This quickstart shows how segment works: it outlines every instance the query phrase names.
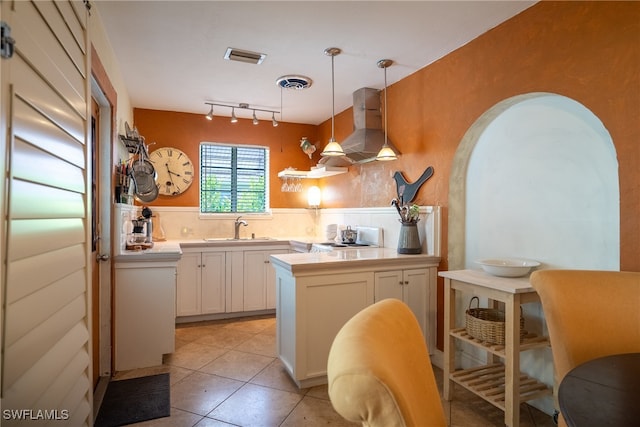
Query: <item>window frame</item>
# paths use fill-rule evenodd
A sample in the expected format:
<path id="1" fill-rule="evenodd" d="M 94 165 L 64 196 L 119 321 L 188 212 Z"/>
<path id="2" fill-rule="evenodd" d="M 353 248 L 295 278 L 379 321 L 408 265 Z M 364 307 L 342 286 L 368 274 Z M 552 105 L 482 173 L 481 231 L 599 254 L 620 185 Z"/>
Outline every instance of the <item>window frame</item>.
<path id="1" fill-rule="evenodd" d="M 237 218 L 238 216 L 249 217 L 271 217 L 272 213 L 270 202 L 270 147 L 266 146 L 251 144 L 225 143 L 223 142 L 202 141 L 199 145 L 198 150 L 198 157 L 199 161 L 198 170 L 199 183 L 198 204 L 199 219 L 216 219 Z M 240 148 L 243 149 L 255 149 L 264 150 L 264 176 L 265 192 L 264 190 L 265 204 L 264 211 L 258 212 L 203 212 L 202 200 L 203 184 L 202 175 L 203 171 L 202 152 L 203 146 L 219 146 L 234 149 Z M 232 166 L 232 185 L 235 186 L 237 181 L 237 164 Z"/>

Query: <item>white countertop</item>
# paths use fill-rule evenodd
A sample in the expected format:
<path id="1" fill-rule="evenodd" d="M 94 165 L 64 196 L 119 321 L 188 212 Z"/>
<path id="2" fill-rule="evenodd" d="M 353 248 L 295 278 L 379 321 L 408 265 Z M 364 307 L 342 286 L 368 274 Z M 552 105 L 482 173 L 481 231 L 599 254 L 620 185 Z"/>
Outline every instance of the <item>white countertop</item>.
<path id="1" fill-rule="evenodd" d="M 229 247 L 233 248 L 250 246 L 251 247 L 260 247 L 274 245 L 288 245 L 291 240 L 284 238 L 264 238 L 256 237 L 255 239 L 249 238 L 234 239 L 230 238 L 210 238 L 192 239 L 176 241 L 182 248 L 190 248 Z"/>
<path id="2" fill-rule="evenodd" d="M 182 254 L 182 252 L 179 241 L 165 241 L 163 242 L 154 242 L 153 248 L 138 251 L 130 250 L 125 250 L 115 256 L 114 259 L 117 262 L 155 261 L 178 261 Z"/>
<path id="3" fill-rule="evenodd" d="M 191 248 L 231 248 L 239 250 L 243 250 L 249 247 L 258 249 L 269 246 L 280 245 L 288 245 L 292 242 L 299 242 L 310 247 L 311 242 L 296 238 L 244 238 L 238 239 L 222 238 L 169 240 L 160 242 L 156 241 L 151 249 L 139 250 L 123 250 L 114 256 L 115 262 L 155 261 L 178 260 L 183 253 L 182 249 Z"/>
<path id="4" fill-rule="evenodd" d="M 337 250 L 331 252 L 278 254 L 269 256 L 274 267 L 283 268 L 294 273 L 315 271 L 320 269 L 326 271 L 327 268 L 361 268 L 380 267 L 386 264 L 396 267 L 419 264 L 426 266 L 439 264 L 440 257 L 424 254 L 398 254 L 396 248 L 365 248 L 361 249 Z"/>

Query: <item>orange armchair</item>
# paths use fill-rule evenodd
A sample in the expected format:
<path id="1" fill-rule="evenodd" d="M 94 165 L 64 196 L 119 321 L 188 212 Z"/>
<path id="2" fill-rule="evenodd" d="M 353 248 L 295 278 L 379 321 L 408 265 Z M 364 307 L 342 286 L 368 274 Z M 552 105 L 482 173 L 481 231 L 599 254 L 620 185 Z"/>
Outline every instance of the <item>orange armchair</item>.
<path id="1" fill-rule="evenodd" d="M 397 299 L 385 299 L 364 309 L 348 321 L 335 337 L 328 357 L 328 391 L 334 409 L 347 420 L 361 423 L 365 426 L 391 427 L 396 426 L 446 426 L 446 421 L 425 341 L 417 320 L 407 305 Z"/>
<path id="2" fill-rule="evenodd" d="M 557 386 L 571 369 L 584 362 L 604 356 L 622 353 L 640 352 L 640 273 L 627 272 L 576 270 L 541 270 L 531 273 L 530 282 L 540 297 L 548 328 L 555 369 L 555 382 Z M 560 416 L 559 425 L 566 426 L 564 419 Z"/>

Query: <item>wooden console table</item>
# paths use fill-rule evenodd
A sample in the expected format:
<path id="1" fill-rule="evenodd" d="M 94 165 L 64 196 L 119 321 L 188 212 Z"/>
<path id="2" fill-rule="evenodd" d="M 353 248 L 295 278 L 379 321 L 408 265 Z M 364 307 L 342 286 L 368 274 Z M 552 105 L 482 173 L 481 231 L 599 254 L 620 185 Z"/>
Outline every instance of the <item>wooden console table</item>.
<path id="1" fill-rule="evenodd" d="M 493 276 L 478 270 L 439 271 L 439 276 L 444 277 L 445 296 L 444 329 L 445 333 L 444 350 L 444 396 L 447 401 L 452 399 L 454 382 L 466 388 L 505 412 L 505 425 L 518 427 L 520 415 L 520 403 L 529 400 L 552 394 L 552 390 L 546 385 L 520 372 L 520 363 L 519 352 L 549 346 L 548 338 L 527 334 L 521 343 L 519 318 L 521 304 L 540 301 L 537 294 L 530 284 L 528 277 L 516 278 L 506 278 Z M 466 333 L 465 328 L 456 328 L 456 291 L 504 303 L 505 315 L 505 345 L 490 344 L 475 339 Z M 455 350 L 456 340 L 463 341 L 487 351 L 489 363 L 485 366 L 455 370 Z"/>

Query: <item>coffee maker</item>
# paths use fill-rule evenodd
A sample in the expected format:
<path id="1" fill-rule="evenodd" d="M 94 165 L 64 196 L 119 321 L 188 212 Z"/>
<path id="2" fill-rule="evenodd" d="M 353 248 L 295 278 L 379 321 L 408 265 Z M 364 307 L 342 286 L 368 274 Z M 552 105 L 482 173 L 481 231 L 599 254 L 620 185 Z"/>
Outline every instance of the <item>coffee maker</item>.
<path id="1" fill-rule="evenodd" d="M 132 232 L 128 237 L 126 250 L 143 250 L 153 247 L 153 237 L 152 222 L 151 218 L 152 214 L 151 210 L 145 206 L 142 210 L 142 215 L 137 218 L 131 220 L 132 226 Z"/>

